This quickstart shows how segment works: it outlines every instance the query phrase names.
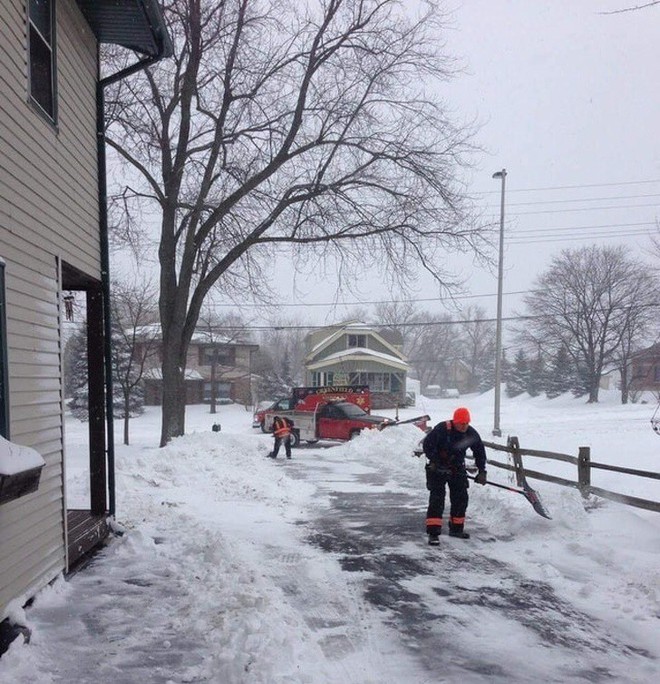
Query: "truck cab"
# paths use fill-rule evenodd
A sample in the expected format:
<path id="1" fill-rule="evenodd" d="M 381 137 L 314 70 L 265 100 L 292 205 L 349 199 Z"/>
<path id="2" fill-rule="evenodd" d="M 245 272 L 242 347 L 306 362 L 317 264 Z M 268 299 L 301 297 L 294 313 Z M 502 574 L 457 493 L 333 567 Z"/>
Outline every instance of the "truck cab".
<path id="1" fill-rule="evenodd" d="M 268 426 L 266 424 L 266 413 L 276 413 L 282 411 L 288 411 L 292 409 L 293 400 L 290 396 L 285 398 L 281 398 L 273 402 L 264 402 L 257 407 L 253 416 L 252 428 L 260 428 L 263 433 L 269 432 Z"/>
<path id="2" fill-rule="evenodd" d="M 347 441 L 354 438 L 364 429 L 380 428 L 396 422 L 392 419 L 381 416 L 371 415 L 355 404 L 345 401 L 334 401 L 322 405 L 317 412 L 316 421 L 316 438 L 325 439 Z"/>

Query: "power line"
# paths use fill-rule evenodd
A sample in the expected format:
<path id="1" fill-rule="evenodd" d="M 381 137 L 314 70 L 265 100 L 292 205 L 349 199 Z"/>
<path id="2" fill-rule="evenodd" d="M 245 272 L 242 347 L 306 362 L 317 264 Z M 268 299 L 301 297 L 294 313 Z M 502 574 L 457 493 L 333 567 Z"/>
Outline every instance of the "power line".
<path id="1" fill-rule="evenodd" d="M 635 185 L 651 184 L 660 183 L 660 179 L 654 180 L 626 181 L 615 183 L 589 184 L 572 185 L 529 188 L 507 189 L 507 193 L 526 192 L 549 191 L 573 189 L 612 187 Z M 501 190 L 494 190 L 490 191 L 482 191 L 474 193 L 478 195 L 499 194 Z"/>
<path id="2" fill-rule="evenodd" d="M 591 198 L 578 198 L 554 200 L 539 200 L 528 202 L 519 202 L 509 203 L 508 206 L 525 206 L 543 204 L 551 204 L 574 203 L 598 201 L 615 201 L 627 199 L 655 198 L 660 197 L 660 194 L 643 194 L 641 195 L 629 195 L 611 196 Z"/>
<path id="3" fill-rule="evenodd" d="M 515 245 L 532 244 L 548 242 L 558 242 L 581 241 L 587 239 L 587 236 L 546 236 L 541 235 L 537 236 L 529 236 L 523 239 L 513 239 L 506 242 L 507 245 Z M 588 239 L 600 239 L 648 236 L 652 233 L 648 231 L 631 231 L 627 232 L 594 234 L 589 235 Z"/>
<path id="4" fill-rule="evenodd" d="M 521 233 L 527 233 L 553 231 L 581 231 L 594 229 L 617 228 L 649 226 L 657 226 L 656 222 L 638 222 L 636 223 L 624 223 L 602 224 L 579 226 L 550 227 L 538 228 L 512 228 L 507 231 L 508 236 Z"/>
<path id="5" fill-rule="evenodd" d="M 540 211 L 511 212 L 509 216 L 520 216 L 544 214 L 566 213 L 584 211 L 601 211 L 619 209 L 646 208 L 653 208 L 660 209 L 660 206 L 657 202 L 652 204 L 644 204 L 608 206 L 573 208 L 560 209 L 538 210 Z"/>
<path id="6" fill-rule="evenodd" d="M 398 304 L 424 302 L 443 302 L 453 300 L 473 299 L 477 298 L 492 297 L 496 296 L 496 293 L 486 293 L 482 294 L 458 295 L 450 297 L 417 298 L 403 299 L 396 299 L 365 301 L 341 302 L 291 303 L 278 303 L 278 308 L 287 307 L 312 307 L 329 306 L 333 307 L 338 306 L 354 306 L 384 304 Z M 259 308 L 267 305 L 254 303 L 248 304 L 242 303 L 240 308 Z M 506 296 L 511 295 L 528 294 L 534 290 L 525 290 L 523 291 L 515 291 L 503 293 Z M 216 307 L 226 307 L 235 308 L 236 304 L 217 304 Z"/>
<path id="7" fill-rule="evenodd" d="M 491 318 L 465 319 L 415 322 L 393 323 L 387 323 L 379 325 L 378 328 L 405 328 L 429 326 L 451 326 L 480 323 L 494 323 L 498 319 L 490 317 Z M 278 331 L 297 330 L 320 330 L 337 326 L 327 325 L 261 325 L 259 326 L 215 326 L 214 330 L 221 331 L 225 330 L 238 331 L 261 331 L 274 330 Z M 533 320 L 548 318 L 548 314 L 530 314 L 528 315 L 519 315 L 503 317 L 502 322 Z M 656 304 L 644 304 L 637 307 L 639 308 L 656 308 L 660 307 L 660 303 Z M 612 307 L 612 310 L 624 309 L 630 307 Z"/>

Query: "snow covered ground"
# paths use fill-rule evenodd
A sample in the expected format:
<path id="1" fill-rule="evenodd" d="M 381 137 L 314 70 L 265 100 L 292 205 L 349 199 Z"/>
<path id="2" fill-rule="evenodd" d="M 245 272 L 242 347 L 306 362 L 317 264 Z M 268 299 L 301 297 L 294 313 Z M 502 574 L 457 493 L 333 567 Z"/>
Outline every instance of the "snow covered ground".
<path id="1" fill-rule="evenodd" d="M 159 411 L 152 408 L 131 423 L 131 447 L 117 446 L 117 521 L 122 530 L 89 568 L 42 591 L 28 610 L 15 607 L 11 616 L 33 630 L 29 645 L 17 639 L 0 661 L 0 681 L 34 683 L 294 683 L 557 682 L 660 682 L 660 515 L 603 500 L 591 500 L 586 511 L 578 491 L 531 480 L 554 519 L 538 517 L 524 497 L 492 487 L 471 486 L 467 525 L 473 537 L 466 541 L 442 537 L 439 549 L 426 546 L 424 521 L 427 498 L 422 461 L 409 455 L 422 434 L 411 425 L 365 434 L 345 445 L 320 444 L 295 450 L 293 461 L 265 459 L 273 439 L 251 428 L 251 413 L 239 406 L 222 406 L 211 416 L 207 406 L 191 406 L 186 420 L 189 434 L 158 450 Z M 650 427 L 653 404 L 620 406 L 616 395 L 604 393 L 598 406 L 571 397 L 502 399 L 502 434 L 519 436 L 521 446 L 576 455 L 580 446 L 591 446 L 591 460 L 658 472 L 660 440 Z M 429 412 L 433 423 L 448 418 L 458 402 L 469 407 L 482 438 L 491 440 L 493 396 L 488 394 L 455 400 L 418 398 L 418 406 L 401 412 L 402 418 Z M 67 423 L 69 501 L 72 507 L 87 500 L 84 448 L 86 426 L 73 419 Z M 660 502 L 659 481 L 595 470 L 592 484 Z M 575 480 L 574 466 L 525 458 L 528 466 Z M 490 467 L 489 478 L 508 484 L 506 472 Z M 222 432 L 211 432 L 213 422 L 221 422 Z M 504 460 L 502 453 L 489 452 L 489 458 Z"/>

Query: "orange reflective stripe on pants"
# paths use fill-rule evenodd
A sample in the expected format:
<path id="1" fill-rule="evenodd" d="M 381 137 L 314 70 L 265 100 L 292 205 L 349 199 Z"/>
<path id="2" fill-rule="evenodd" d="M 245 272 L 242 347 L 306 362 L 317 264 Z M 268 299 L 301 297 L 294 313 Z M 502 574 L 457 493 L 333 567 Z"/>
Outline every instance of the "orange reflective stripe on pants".
<path id="1" fill-rule="evenodd" d="M 442 523 L 443 519 L 441 518 L 427 518 L 426 521 L 426 525 L 429 526 L 442 526 Z"/>

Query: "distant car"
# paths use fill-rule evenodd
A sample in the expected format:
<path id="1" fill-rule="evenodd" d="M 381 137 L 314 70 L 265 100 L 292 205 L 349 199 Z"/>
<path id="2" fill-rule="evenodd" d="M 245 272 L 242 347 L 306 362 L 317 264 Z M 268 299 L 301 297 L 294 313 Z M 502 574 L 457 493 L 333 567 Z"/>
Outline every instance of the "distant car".
<path id="1" fill-rule="evenodd" d="M 459 398 L 460 396 L 459 390 L 456 388 L 444 388 L 441 392 L 440 396 L 444 398 Z"/>

